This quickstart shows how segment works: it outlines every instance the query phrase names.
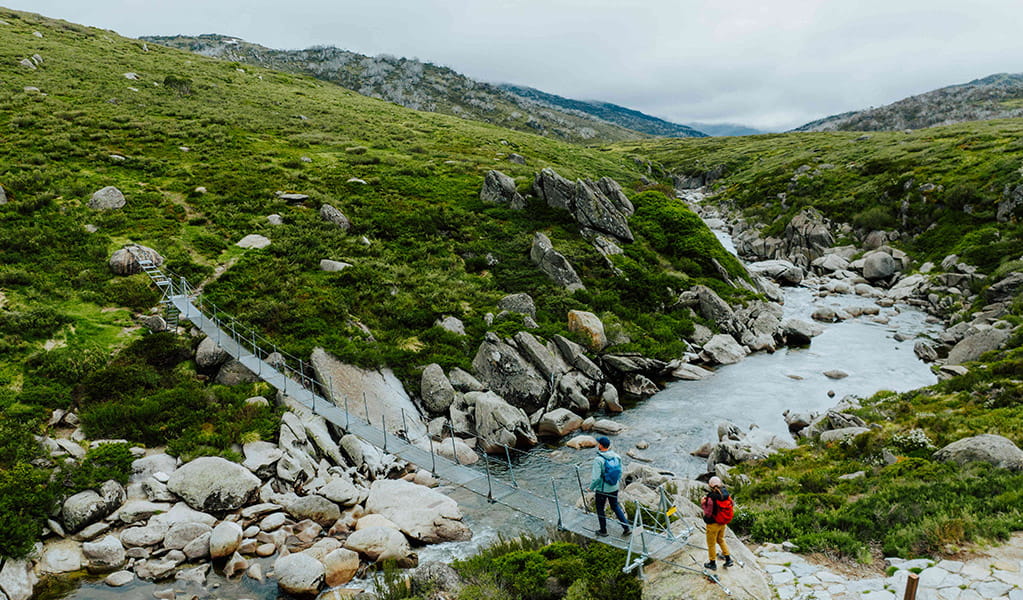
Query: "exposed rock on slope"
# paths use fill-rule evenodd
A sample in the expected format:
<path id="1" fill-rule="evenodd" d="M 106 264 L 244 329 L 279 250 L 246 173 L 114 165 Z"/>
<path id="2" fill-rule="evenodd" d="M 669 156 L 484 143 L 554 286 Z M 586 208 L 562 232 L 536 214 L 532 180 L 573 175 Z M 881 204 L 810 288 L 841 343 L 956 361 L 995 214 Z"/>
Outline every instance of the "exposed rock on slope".
<path id="1" fill-rule="evenodd" d="M 963 84 L 953 85 L 903 99 L 881 107 L 838 114 L 805 124 L 793 131 L 893 131 L 922 128 L 968 121 L 1023 117 L 1023 109 L 1013 103 L 1023 99 L 1023 74 L 1010 74 L 1002 73 L 992 75 Z"/>

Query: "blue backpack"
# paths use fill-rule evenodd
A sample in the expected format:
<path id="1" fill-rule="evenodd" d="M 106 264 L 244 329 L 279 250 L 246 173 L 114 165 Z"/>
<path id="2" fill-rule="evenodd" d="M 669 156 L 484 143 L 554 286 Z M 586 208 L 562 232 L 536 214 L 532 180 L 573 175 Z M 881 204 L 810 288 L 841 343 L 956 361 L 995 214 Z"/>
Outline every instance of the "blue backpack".
<path id="1" fill-rule="evenodd" d="M 610 457 L 604 457 L 604 467 L 602 473 L 602 478 L 605 483 L 609 485 L 617 485 L 621 479 L 622 471 L 622 466 L 620 458 L 617 456 L 612 456 Z"/>

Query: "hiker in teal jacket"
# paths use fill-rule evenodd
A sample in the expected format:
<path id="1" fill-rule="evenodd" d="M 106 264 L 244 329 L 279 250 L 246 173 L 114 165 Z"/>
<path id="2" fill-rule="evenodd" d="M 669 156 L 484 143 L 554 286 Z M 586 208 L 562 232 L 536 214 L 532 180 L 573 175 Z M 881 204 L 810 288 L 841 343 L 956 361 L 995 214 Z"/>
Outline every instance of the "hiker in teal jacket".
<path id="1" fill-rule="evenodd" d="M 598 518 L 599 529 L 596 533 L 599 537 L 608 535 L 606 527 L 605 504 L 609 503 L 612 509 L 623 528 L 623 535 L 628 535 L 631 531 L 628 525 L 628 521 L 618 501 L 619 481 L 621 470 L 621 458 L 615 453 L 610 451 L 611 441 L 605 436 L 597 437 L 598 453 L 594 460 L 591 471 L 591 482 L 589 488 L 595 492 L 596 510 Z M 618 460 L 618 477 L 606 477 L 607 465 L 609 460 Z M 613 478 L 613 482 L 608 480 Z"/>

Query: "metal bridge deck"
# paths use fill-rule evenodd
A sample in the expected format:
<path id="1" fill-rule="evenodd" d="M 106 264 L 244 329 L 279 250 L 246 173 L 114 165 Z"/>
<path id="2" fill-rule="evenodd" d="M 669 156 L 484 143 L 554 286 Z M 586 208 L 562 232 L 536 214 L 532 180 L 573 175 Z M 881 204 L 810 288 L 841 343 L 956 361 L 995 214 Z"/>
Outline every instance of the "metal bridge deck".
<path id="1" fill-rule="evenodd" d="M 416 446 L 396 435 L 375 427 L 332 403 L 261 358 L 262 352 L 255 346 L 248 347 L 233 335 L 222 329 L 216 320 L 210 318 L 194 305 L 188 295 L 172 295 L 167 299 L 180 313 L 181 317 L 190 321 L 201 331 L 252 372 L 284 394 L 293 398 L 336 426 L 412 464 L 430 471 L 438 478 L 518 511 L 557 525 L 562 529 L 622 549 L 628 549 L 632 540 L 632 552 L 654 559 L 665 559 L 682 548 L 686 542 L 640 528 L 630 538 L 618 534 L 618 525 L 614 519 L 609 519 L 611 536 L 597 537 L 597 516 L 558 499 L 555 489 L 537 493 L 506 482 L 476 467 L 460 464 L 431 451 Z"/>

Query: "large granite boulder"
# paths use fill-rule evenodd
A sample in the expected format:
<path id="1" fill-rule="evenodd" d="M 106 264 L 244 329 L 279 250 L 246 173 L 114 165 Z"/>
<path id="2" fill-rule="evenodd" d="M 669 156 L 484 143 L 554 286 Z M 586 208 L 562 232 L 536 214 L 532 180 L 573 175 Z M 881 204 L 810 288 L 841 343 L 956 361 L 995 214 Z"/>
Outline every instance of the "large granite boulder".
<path id="1" fill-rule="evenodd" d="M 215 380 L 216 384 L 231 386 L 255 383 L 261 379 L 238 360 L 232 359 L 222 365 L 218 371 Z"/>
<path id="2" fill-rule="evenodd" d="M 541 418 L 537 426 L 538 435 L 544 436 L 563 437 L 579 429 L 582 425 L 583 419 L 571 411 L 565 408 L 558 408 L 544 414 Z"/>
<path id="3" fill-rule="evenodd" d="M 813 324 L 803 320 L 791 318 L 784 321 L 780 326 L 782 335 L 787 344 L 795 346 L 809 345 L 814 337 L 821 333 L 820 328 Z"/>
<path id="4" fill-rule="evenodd" d="M 64 501 L 61 511 L 61 520 L 66 531 L 70 533 L 77 532 L 85 526 L 109 515 L 118 507 L 119 503 L 112 502 L 110 498 L 105 498 L 95 490 L 86 490 L 71 496 Z"/>
<path id="5" fill-rule="evenodd" d="M 421 378 L 421 385 L 420 392 L 423 406 L 430 414 L 442 414 L 446 412 L 454 399 L 456 391 L 445 375 L 442 367 L 438 363 L 433 363 L 424 368 Z"/>
<path id="6" fill-rule="evenodd" d="M 724 334 L 717 334 L 710 339 L 704 346 L 700 356 L 707 362 L 724 365 L 737 363 L 743 359 L 747 353 L 746 349 L 738 344 L 730 335 Z"/>
<path id="7" fill-rule="evenodd" d="M 765 276 L 783 285 L 797 285 L 802 282 L 804 275 L 803 269 L 786 260 L 778 259 L 761 261 L 748 264 L 747 268 L 750 272 Z"/>
<path id="8" fill-rule="evenodd" d="M 325 579 L 325 567 L 321 562 L 309 554 L 302 552 L 298 552 L 279 557 L 274 564 L 274 569 L 280 589 L 289 594 L 301 597 L 313 597 L 317 595 Z"/>
<path id="9" fill-rule="evenodd" d="M 556 346 L 550 342 L 544 343 L 530 332 L 520 331 L 513 336 L 518 353 L 534 366 L 547 381 L 568 371 L 572 368 L 565 360 Z"/>
<path id="10" fill-rule="evenodd" d="M 791 257 L 797 261 L 800 266 L 807 266 L 815 259 L 823 255 L 824 250 L 834 245 L 834 238 L 829 229 L 829 223 L 819 211 L 813 208 L 806 208 L 795 216 L 786 227 L 784 233 L 785 243 L 789 250 Z"/>
<path id="11" fill-rule="evenodd" d="M 589 228 L 613 236 L 619 240 L 626 242 L 634 241 L 634 237 L 628 225 L 627 216 L 620 208 L 621 204 L 620 198 L 625 198 L 619 186 L 617 193 L 621 195 L 613 200 L 606 195 L 600 185 L 589 181 L 581 180 L 576 182 L 573 216 L 582 228 Z"/>
<path id="12" fill-rule="evenodd" d="M 328 587 L 337 587 L 345 584 L 352 580 L 360 566 L 360 562 L 359 555 L 355 551 L 344 548 L 339 548 L 330 552 L 320 559 L 325 568 L 325 582 Z"/>
<path id="13" fill-rule="evenodd" d="M 522 409 L 513 406 L 493 392 L 470 392 L 465 395 L 466 400 L 474 407 L 474 419 L 481 449 L 490 454 L 504 453 L 504 447 L 531 446 L 537 444 L 537 439 L 533 431 L 528 417 Z"/>
<path id="14" fill-rule="evenodd" d="M 548 237 L 542 233 L 538 232 L 534 235 L 530 251 L 530 256 L 533 262 L 553 281 L 570 292 L 586 288 L 573 267 L 565 257 L 554 249 L 553 245 Z"/>
<path id="15" fill-rule="evenodd" d="M 864 257 L 863 266 L 863 276 L 870 281 L 875 281 L 887 279 L 897 271 L 897 266 L 893 257 L 889 254 L 883 251 L 878 250 L 870 253 Z"/>
<path id="16" fill-rule="evenodd" d="M 172 474 L 167 482 L 168 489 L 179 496 L 195 510 L 214 513 L 235 510 L 247 504 L 255 495 L 262 482 L 245 467 L 218 457 L 200 457 L 180 467 Z"/>
<path id="17" fill-rule="evenodd" d="M 33 589 L 38 580 L 31 563 L 27 560 L 5 559 L 0 567 L 0 590 L 10 600 L 30 600 L 33 596 Z"/>
<path id="18" fill-rule="evenodd" d="M 597 351 L 602 350 L 608 343 L 603 324 L 599 317 L 590 312 L 577 310 L 570 310 L 568 313 L 568 328 L 570 332 L 579 333 L 585 337 L 591 350 Z"/>
<path id="19" fill-rule="evenodd" d="M 414 566 L 417 560 L 416 555 L 412 552 L 407 539 L 399 530 L 381 526 L 365 527 L 351 533 L 344 543 L 344 547 L 354 551 L 367 560 L 373 562 L 382 562 L 388 560 L 395 560 L 400 565 Z"/>
<path id="20" fill-rule="evenodd" d="M 965 337 L 950 350 L 945 364 L 956 365 L 976 360 L 986 352 L 999 349 L 1010 336 L 1010 331 L 1006 329 L 996 329 L 992 328 L 981 331 Z"/>
<path id="21" fill-rule="evenodd" d="M 507 204 L 511 209 L 525 209 L 525 199 L 517 192 L 514 179 L 497 170 L 491 170 L 486 173 L 483 186 L 480 193 L 480 200 L 486 203 Z"/>
<path id="22" fill-rule="evenodd" d="M 110 269 L 114 274 L 124 276 L 134 275 L 142 272 L 142 268 L 138 261 L 137 256 L 143 259 L 152 261 L 154 265 L 161 266 L 164 262 L 164 258 L 154 249 L 144 246 L 138 245 L 134 251 L 134 254 L 126 248 L 122 248 L 114 252 L 108 260 L 108 265 Z"/>
<path id="23" fill-rule="evenodd" d="M 93 193 L 87 205 L 90 209 L 97 210 L 116 210 L 124 207 L 126 203 L 124 195 L 117 187 L 111 186 L 107 186 Z"/>
<path id="24" fill-rule="evenodd" d="M 462 522 L 462 514 L 456 501 L 430 488 L 402 480 L 377 480 L 371 485 L 366 504 L 366 511 L 384 516 L 395 524 L 406 536 L 415 541 L 423 543 L 437 543 L 449 541 L 464 541 L 471 537 L 470 529 Z"/>
<path id="25" fill-rule="evenodd" d="M 120 569 L 126 562 L 125 550 L 119 539 L 111 535 L 106 535 L 101 540 L 92 542 L 83 542 L 82 547 L 82 552 L 86 562 L 87 569 L 94 573 L 104 573 Z"/>
<path id="26" fill-rule="evenodd" d="M 426 429 L 419 411 L 405 390 L 401 382 L 390 369 L 369 370 L 341 362 L 321 348 L 315 348 L 311 354 L 311 363 L 320 382 L 327 386 L 327 395 L 335 405 L 344 408 L 347 400 L 348 410 L 364 419 L 367 410 L 371 424 L 379 429 L 384 425 L 389 432 L 395 433 L 407 427 L 407 435 L 412 438 L 425 435 Z"/>
<path id="27" fill-rule="evenodd" d="M 628 226 L 627 217 L 634 212 L 634 207 L 622 191 L 621 187 L 612 179 L 604 178 L 596 182 L 585 180 L 579 180 L 574 183 L 562 177 L 549 168 L 545 168 L 535 176 L 533 187 L 535 193 L 551 207 L 567 210 L 581 227 L 608 234 L 622 241 L 632 242 L 633 236 Z"/>
<path id="28" fill-rule="evenodd" d="M 284 508 L 287 513 L 298 521 L 309 519 L 324 527 L 329 527 L 341 517 L 340 506 L 320 495 L 312 494 L 293 499 L 285 503 Z"/>
<path id="29" fill-rule="evenodd" d="M 496 334 L 489 332 L 480 346 L 473 360 L 473 368 L 478 378 L 492 390 L 512 404 L 523 407 L 530 411 L 534 411 L 545 403 L 549 392 L 548 381 L 529 360 L 522 355 L 516 347 L 498 338 Z"/>
<path id="30" fill-rule="evenodd" d="M 935 452 L 933 456 L 935 460 L 965 465 L 974 462 L 983 462 L 991 464 L 996 467 L 1016 471 L 1023 471 L 1023 452 L 1010 440 L 1000 435 L 988 434 L 984 434 L 977 436 L 960 439 Z"/>
<path id="31" fill-rule="evenodd" d="M 238 550 L 243 538 L 243 529 L 238 523 L 230 521 L 222 521 L 215 526 L 211 531 L 209 541 L 210 555 L 213 559 L 228 557 Z"/>
<path id="32" fill-rule="evenodd" d="M 206 337 L 200 343 L 196 350 L 195 357 L 196 365 L 201 369 L 210 369 L 217 367 L 231 359 L 230 355 L 226 350 L 219 346 L 214 338 Z"/>

